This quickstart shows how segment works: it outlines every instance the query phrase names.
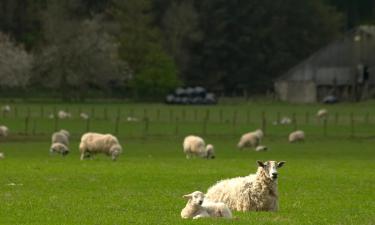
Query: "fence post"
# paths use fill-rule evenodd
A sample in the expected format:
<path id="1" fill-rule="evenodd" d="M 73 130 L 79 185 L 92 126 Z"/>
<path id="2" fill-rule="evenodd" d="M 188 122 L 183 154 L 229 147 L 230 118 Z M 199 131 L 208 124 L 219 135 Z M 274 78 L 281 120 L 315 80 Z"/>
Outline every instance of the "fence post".
<path id="1" fill-rule="evenodd" d="M 277 112 L 277 117 L 276 115 L 277 118 L 276 119 L 277 125 L 279 125 L 281 121 L 281 113 L 279 112 Z"/>
<path id="2" fill-rule="evenodd" d="M 182 119 L 185 123 L 186 121 L 186 111 L 184 107 L 182 110 Z"/>
<path id="3" fill-rule="evenodd" d="M 104 113 L 104 120 L 108 120 L 108 114 L 107 107 L 105 107 L 104 110 L 103 115 Z"/>
<path id="4" fill-rule="evenodd" d="M 198 118 L 197 114 L 198 115 L 197 109 L 194 109 L 194 120 L 197 121 L 197 116 Z"/>
<path id="5" fill-rule="evenodd" d="M 355 120 L 354 122 L 354 117 L 353 113 L 350 113 L 350 119 L 351 133 L 351 137 L 354 137 L 354 132 L 355 132 L 354 128 L 354 124 Z"/>
<path id="6" fill-rule="evenodd" d="M 32 124 L 32 135 L 35 135 L 36 133 L 36 120 L 34 117 Z"/>
<path id="7" fill-rule="evenodd" d="M 326 138 L 327 134 L 327 117 L 324 117 L 323 120 L 323 134 Z"/>
<path id="8" fill-rule="evenodd" d="M 365 116 L 365 123 L 368 124 L 369 124 L 369 113 L 367 112 Z"/>
<path id="9" fill-rule="evenodd" d="M 171 108 L 169 111 L 169 121 L 172 121 L 173 119 L 172 120 L 173 116 L 173 111 Z M 178 120 L 177 117 L 176 120 Z"/>
<path id="10" fill-rule="evenodd" d="M 309 124 L 309 112 L 306 112 L 305 115 L 305 124 Z"/>
<path id="11" fill-rule="evenodd" d="M 25 118 L 25 123 L 24 132 L 26 136 L 28 133 L 29 122 L 29 118 L 27 115 Z"/>
<path id="12" fill-rule="evenodd" d="M 219 120 L 221 124 L 223 121 L 223 111 L 220 107 L 219 116 Z"/>
<path id="13" fill-rule="evenodd" d="M 160 110 L 158 107 L 156 114 L 157 112 L 156 119 L 159 123 L 160 119 Z"/>
<path id="14" fill-rule="evenodd" d="M 95 107 L 92 107 L 91 110 L 91 116 L 90 117 L 94 119 L 95 117 Z"/>
<path id="15" fill-rule="evenodd" d="M 264 133 L 265 135 L 266 133 L 266 118 L 265 111 L 262 111 L 262 130 Z"/>
<path id="16" fill-rule="evenodd" d="M 119 134 L 119 127 L 120 117 L 118 116 L 116 116 L 115 125 L 114 133 L 117 135 Z"/>
<path id="17" fill-rule="evenodd" d="M 294 113 L 292 114 L 292 118 L 293 126 L 294 130 L 297 130 L 297 124 L 296 113 Z"/>
<path id="18" fill-rule="evenodd" d="M 56 116 L 54 116 L 54 131 L 57 131 L 58 127 L 58 117 Z"/>
<path id="19" fill-rule="evenodd" d="M 246 123 L 249 124 L 250 122 L 250 110 L 247 110 L 246 117 Z"/>
<path id="20" fill-rule="evenodd" d="M 40 117 L 43 118 L 44 116 L 44 107 L 45 106 L 41 105 L 40 112 Z"/>
<path id="21" fill-rule="evenodd" d="M 14 117 L 17 118 L 18 116 L 18 109 L 16 105 L 14 108 Z"/>
<path id="22" fill-rule="evenodd" d="M 237 110 L 234 110 L 233 115 L 232 122 L 233 134 L 236 134 L 236 128 L 237 114 Z"/>
<path id="23" fill-rule="evenodd" d="M 144 128 L 143 137 L 146 138 L 147 138 L 149 127 L 149 118 L 148 117 L 144 117 Z"/>
<path id="24" fill-rule="evenodd" d="M 86 121 L 86 132 L 89 132 L 90 130 L 90 124 L 91 118 L 89 117 Z"/>
<path id="25" fill-rule="evenodd" d="M 337 111 L 335 114 L 335 125 L 338 125 L 339 118 L 339 114 Z"/>
<path id="26" fill-rule="evenodd" d="M 175 119 L 175 135 L 178 136 L 179 132 L 179 119 L 177 116 Z"/>

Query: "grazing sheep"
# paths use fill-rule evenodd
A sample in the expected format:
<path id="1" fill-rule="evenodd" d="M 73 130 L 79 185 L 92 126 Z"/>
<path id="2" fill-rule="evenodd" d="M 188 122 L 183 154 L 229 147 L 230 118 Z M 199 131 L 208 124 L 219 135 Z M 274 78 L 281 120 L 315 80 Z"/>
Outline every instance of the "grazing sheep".
<path id="1" fill-rule="evenodd" d="M 62 110 L 60 110 L 57 115 L 59 119 L 62 119 L 71 118 L 71 114 Z"/>
<path id="2" fill-rule="evenodd" d="M 239 143 L 237 145 L 239 149 L 242 149 L 246 147 L 257 147 L 260 143 L 264 135 L 263 131 L 260 129 L 255 130 L 257 131 L 250 132 L 245 134 L 241 136 Z"/>
<path id="3" fill-rule="evenodd" d="M 56 116 L 52 113 L 51 112 L 48 116 L 49 119 L 54 119 L 55 117 Z"/>
<path id="4" fill-rule="evenodd" d="M 50 148 L 50 153 L 57 153 L 62 155 L 63 156 L 67 155 L 69 152 L 69 150 L 67 146 L 61 143 L 53 143 Z"/>
<path id="5" fill-rule="evenodd" d="M 205 198 L 205 194 L 199 191 L 194 192 L 190 194 L 182 196 L 188 199 L 186 206 L 182 209 L 181 213 L 181 217 L 185 219 L 187 219 L 191 218 L 196 219 L 206 217 L 217 217 L 232 218 L 232 214 L 230 210 L 224 203 L 220 202 L 212 202 Z"/>
<path id="6" fill-rule="evenodd" d="M 69 141 L 70 133 L 67 131 L 62 129 L 62 130 L 53 133 L 51 138 L 51 142 L 52 144 L 56 143 L 60 143 L 66 145 L 64 146 L 69 146 Z"/>
<path id="7" fill-rule="evenodd" d="M 316 117 L 317 115 L 318 119 L 325 119 L 328 115 L 328 110 L 324 108 L 322 109 L 321 109 L 317 112 Z"/>
<path id="8" fill-rule="evenodd" d="M 256 147 L 255 151 L 267 151 L 268 149 L 268 147 L 263 145 L 260 145 Z"/>
<path id="9" fill-rule="evenodd" d="M 4 105 L 3 107 L 2 105 L 1 111 L 4 113 L 8 113 L 12 110 L 11 109 L 9 105 Z"/>
<path id="10" fill-rule="evenodd" d="M 0 160 L 5 158 L 5 156 L 3 152 L 0 152 Z"/>
<path id="11" fill-rule="evenodd" d="M 193 157 L 194 156 L 198 156 L 202 158 L 211 159 L 215 158 L 214 148 L 213 145 L 209 144 L 206 147 L 204 140 L 200 137 L 192 135 L 186 136 L 183 142 L 183 151 L 186 155 L 186 158 L 189 159 Z"/>
<path id="12" fill-rule="evenodd" d="M 80 112 L 80 117 L 85 120 L 88 120 L 89 119 L 89 115 L 83 112 L 81 114 Z"/>
<path id="13" fill-rule="evenodd" d="M 3 125 L 1 126 L 0 127 L 0 137 L 4 136 L 3 137 L 9 136 L 8 135 L 9 131 L 8 127 L 7 127 Z"/>
<path id="14" fill-rule="evenodd" d="M 80 159 L 82 160 L 87 157 L 90 157 L 91 154 L 102 153 L 107 154 L 105 155 L 111 156 L 112 160 L 115 161 L 117 157 L 121 154 L 122 150 L 122 148 L 117 138 L 114 136 L 110 134 L 103 134 L 88 132 L 90 133 L 86 133 L 81 137 L 81 141 L 79 147 L 79 148 L 81 155 Z"/>
<path id="15" fill-rule="evenodd" d="M 304 141 L 305 139 L 305 135 L 304 131 L 300 130 L 296 130 L 298 131 L 295 131 L 289 134 L 289 135 L 288 139 L 290 143 L 298 142 L 300 141 Z"/>
<path id="16" fill-rule="evenodd" d="M 216 202 L 224 202 L 231 210 L 244 211 L 278 211 L 278 193 L 277 182 L 278 174 L 277 169 L 283 166 L 284 162 L 269 161 L 265 162 L 257 161 L 258 167 L 256 174 L 251 174 L 247 176 L 228 179 L 220 181 L 208 189 L 206 196 L 209 199 Z"/>

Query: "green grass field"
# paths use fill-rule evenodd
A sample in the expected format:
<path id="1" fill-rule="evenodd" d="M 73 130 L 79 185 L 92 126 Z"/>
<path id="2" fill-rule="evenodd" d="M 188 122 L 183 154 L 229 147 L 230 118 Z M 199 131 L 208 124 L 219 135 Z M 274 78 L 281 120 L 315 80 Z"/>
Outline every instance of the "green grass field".
<path id="1" fill-rule="evenodd" d="M 203 114 L 207 108 L 175 107 L 176 111 L 186 109 L 191 117 L 179 125 L 177 136 L 175 124 L 168 121 L 168 114 L 158 122 L 150 123 L 149 134 L 144 136 L 140 125 L 123 122 L 119 129 L 119 136 L 125 151 L 115 163 L 105 156 L 99 155 L 92 160 L 80 161 L 78 151 L 78 140 L 80 133 L 84 131 L 84 122 L 76 119 L 60 122 L 58 127 L 73 130 L 73 141 L 70 146 L 71 152 L 67 157 L 49 156 L 49 134 L 54 130 L 54 124 L 46 118 L 33 136 L 31 127 L 26 137 L 22 132 L 23 119 L 8 115 L 2 118 L 1 123 L 6 123 L 10 128 L 20 126 L 9 138 L 0 140 L 0 152 L 5 152 L 6 158 L 0 161 L 0 225 L 39 224 L 72 224 L 116 225 L 125 224 L 303 224 L 375 224 L 375 168 L 374 129 L 371 115 L 375 112 L 373 102 L 366 105 L 344 105 L 332 106 L 329 110 L 347 114 L 363 115 L 370 112 L 370 121 L 356 123 L 356 137 L 350 138 L 350 125 L 344 122 L 336 125 L 334 121 L 329 121 L 328 134 L 323 136 L 321 126 L 312 116 L 315 111 L 320 105 L 295 106 L 291 105 L 270 105 L 253 103 L 255 105 L 208 107 L 211 111 L 211 119 L 207 126 L 206 142 L 215 144 L 217 155 L 215 160 L 192 159 L 186 160 L 181 147 L 183 135 L 192 132 L 202 133 L 201 121 L 194 122 L 194 109 L 201 110 Z M 279 188 L 280 211 L 275 213 L 265 212 L 233 212 L 236 218 L 232 220 L 204 219 L 199 221 L 181 220 L 180 212 L 187 202 L 181 196 L 196 190 L 204 191 L 218 180 L 225 178 L 247 175 L 256 171 L 256 160 L 284 160 L 288 162 L 280 169 Z M 252 115 L 259 115 L 263 110 L 272 115 L 279 111 L 283 113 L 299 113 L 303 116 L 306 111 L 311 112 L 311 123 L 298 125 L 310 132 L 305 143 L 288 144 L 284 136 L 292 129 L 292 125 L 284 127 L 268 126 L 269 135 L 265 137 L 264 143 L 271 148 L 268 152 L 240 151 L 235 148 L 239 132 L 259 127 L 260 119 L 255 116 L 247 124 L 244 116 L 233 129 L 233 123 L 213 119 L 215 114 L 222 108 L 230 113 L 224 115 L 230 118 L 235 110 L 241 112 L 251 109 Z M 123 114 L 127 108 L 133 108 L 137 117 L 142 117 L 145 106 L 151 112 L 158 110 L 168 112 L 171 107 L 163 107 L 155 105 L 120 105 Z M 113 132 L 113 124 L 100 118 L 91 121 L 91 129 L 102 132 Z M 97 110 L 106 108 L 115 110 L 119 105 L 99 105 Z M 66 105 L 71 111 L 90 106 Z M 36 119 L 39 105 L 31 104 Z M 17 105 L 19 109 L 27 106 Z"/>

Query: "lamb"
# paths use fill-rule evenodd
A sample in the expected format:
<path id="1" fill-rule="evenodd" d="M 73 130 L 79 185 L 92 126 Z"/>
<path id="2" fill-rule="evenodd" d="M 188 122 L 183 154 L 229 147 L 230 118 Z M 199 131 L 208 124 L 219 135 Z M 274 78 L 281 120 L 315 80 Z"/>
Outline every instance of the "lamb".
<path id="1" fill-rule="evenodd" d="M 92 153 L 93 154 L 99 153 L 103 153 L 109 156 L 111 156 L 112 160 L 115 161 L 122 151 L 122 147 L 119 143 L 118 139 L 114 136 L 110 134 L 102 134 L 90 132 L 89 132 L 82 135 L 81 140 L 79 147 L 79 148 L 81 155 L 80 159 L 82 160 L 87 157 L 90 157 Z"/>
<path id="2" fill-rule="evenodd" d="M 0 160 L 5 158 L 5 156 L 3 152 L 0 152 Z"/>
<path id="3" fill-rule="evenodd" d="M 255 151 L 267 151 L 268 149 L 268 147 L 263 145 L 260 145 L 256 147 Z"/>
<path id="4" fill-rule="evenodd" d="M 9 131 L 8 127 L 7 127 L 3 125 L 1 126 L 0 127 L 0 137 L 4 137 L 8 136 Z"/>
<path id="5" fill-rule="evenodd" d="M 206 217 L 217 217 L 232 218 L 232 214 L 230 210 L 224 203 L 220 202 L 213 202 L 208 200 L 203 193 L 199 191 L 194 192 L 190 194 L 182 196 L 188 199 L 188 201 L 185 207 L 186 208 L 183 208 L 181 212 L 181 216 L 183 219 L 187 219 L 191 218 L 196 219 Z"/>
<path id="6" fill-rule="evenodd" d="M 263 131 L 260 129 L 255 130 L 257 131 L 250 132 L 245 134 L 241 136 L 239 143 L 237 145 L 239 149 L 242 149 L 246 147 L 257 147 L 260 143 L 264 135 Z"/>
<path id="7" fill-rule="evenodd" d="M 192 135 L 186 136 L 183 142 L 183 151 L 186 155 L 186 158 L 189 159 L 193 157 L 194 156 L 198 156 L 202 158 L 210 159 L 214 159 L 215 158 L 215 154 L 213 145 L 209 144 L 206 147 L 204 140 L 200 137 Z"/>
<path id="8" fill-rule="evenodd" d="M 51 138 L 51 142 L 52 144 L 56 143 L 60 143 L 66 145 L 64 146 L 69 146 L 69 141 L 70 133 L 67 131 L 62 129 L 62 130 L 53 133 Z"/>
<path id="9" fill-rule="evenodd" d="M 216 202 L 222 202 L 228 205 L 231 210 L 244 211 L 278 211 L 278 187 L 277 182 L 278 174 L 277 169 L 283 166 L 286 162 L 282 161 L 279 162 L 275 161 L 269 161 L 265 162 L 257 161 L 258 167 L 256 174 L 251 174 L 247 176 L 228 179 L 220 181 L 208 189 L 206 196 L 209 199 Z"/>
<path id="10" fill-rule="evenodd" d="M 317 112 L 316 117 L 317 115 L 318 119 L 323 119 L 327 118 L 328 114 L 328 110 L 324 108 L 322 109 L 321 109 Z"/>
<path id="11" fill-rule="evenodd" d="M 67 155 L 69 152 L 69 150 L 67 146 L 61 143 L 53 143 L 50 148 L 50 153 L 57 153 L 62 155 L 63 156 Z"/>
<path id="12" fill-rule="evenodd" d="M 296 130 L 298 131 L 295 131 L 289 134 L 289 135 L 288 139 L 290 143 L 298 142 L 300 141 L 304 141 L 305 137 L 305 135 L 304 131 L 300 130 Z"/>

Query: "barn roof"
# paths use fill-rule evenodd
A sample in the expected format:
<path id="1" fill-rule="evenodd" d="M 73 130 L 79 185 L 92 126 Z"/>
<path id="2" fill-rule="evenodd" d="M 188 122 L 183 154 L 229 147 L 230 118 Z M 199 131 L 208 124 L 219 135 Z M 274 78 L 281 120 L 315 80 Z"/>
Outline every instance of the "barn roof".
<path id="1" fill-rule="evenodd" d="M 360 34 L 359 38 L 364 36 L 369 37 L 375 37 L 375 26 L 364 25 L 348 31 L 345 35 L 323 47 L 311 55 L 307 58 L 296 65 L 279 77 L 274 80 L 276 81 L 287 80 L 291 78 L 296 72 L 302 70 L 311 64 L 317 64 L 312 66 L 318 67 L 323 65 L 321 64 L 331 65 L 335 64 L 339 64 L 344 67 L 345 65 L 349 68 L 351 64 L 350 60 L 354 60 L 352 54 L 347 54 L 347 50 L 351 47 L 349 46 L 342 47 L 345 45 L 353 45 L 356 40 L 355 39 L 357 34 Z M 339 51 L 335 51 L 336 55 L 333 55 L 327 52 L 334 48 L 341 48 L 341 55 Z M 336 63 L 331 61 L 336 60 Z M 348 55 L 349 57 L 344 58 Z M 342 53 L 346 52 L 346 54 Z"/>

